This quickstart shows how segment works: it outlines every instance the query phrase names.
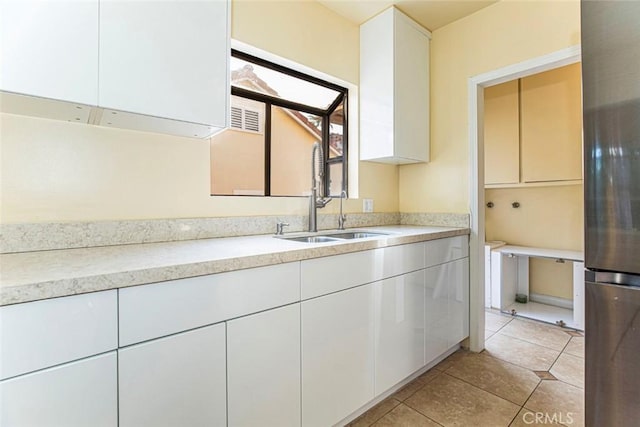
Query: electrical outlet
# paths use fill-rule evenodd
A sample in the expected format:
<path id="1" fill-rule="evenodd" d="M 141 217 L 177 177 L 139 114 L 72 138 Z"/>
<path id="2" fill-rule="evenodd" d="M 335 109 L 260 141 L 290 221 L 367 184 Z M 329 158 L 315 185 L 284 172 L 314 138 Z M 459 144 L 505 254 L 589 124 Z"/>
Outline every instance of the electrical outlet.
<path id="1" fill-rule="evenodd" d="M 374 212 L 373 211 L 373 207 L 374 203 L 373 199 L 363 199 L 363 212 L 368 213 Z"/>

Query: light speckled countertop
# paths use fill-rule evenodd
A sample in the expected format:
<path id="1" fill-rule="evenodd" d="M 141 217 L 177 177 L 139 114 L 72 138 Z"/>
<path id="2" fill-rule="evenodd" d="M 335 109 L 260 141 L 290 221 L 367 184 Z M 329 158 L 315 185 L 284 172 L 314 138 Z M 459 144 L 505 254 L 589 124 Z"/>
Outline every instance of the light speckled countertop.
<path id="1" fill-rule="evenodd" d="M 6 254 L 0 255 L 0 305 L 5 305 L 170 280 L 296 261 L 307 259 L 468 234 L 470 229 L 464 228 L 416 226 L 399 226 L 362 227 L 358 229 L 391 233 L 386 236 L 322 243 L 303 243 L 275 238 L 271 235 L 252 236 L 113 246 Z"/>

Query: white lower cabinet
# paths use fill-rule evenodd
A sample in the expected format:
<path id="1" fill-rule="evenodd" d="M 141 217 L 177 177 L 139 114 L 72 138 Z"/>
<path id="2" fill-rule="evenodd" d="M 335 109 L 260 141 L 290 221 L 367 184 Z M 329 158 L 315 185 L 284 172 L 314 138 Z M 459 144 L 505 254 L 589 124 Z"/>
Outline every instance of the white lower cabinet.
<path id="1" fill-rule="evenodd" d="M 446 264 L 449 277 L 448 304 L 449 329 L 448 332 L 448 348 L 460 342 L 469 336 L 469 262 L 468 258 L 463 258 Z"/>
<path id="2" fill-rule="evenodd" d="M 115 351 L 102 355 L 89 358 L 6 380 L 0 382 L 0 426 L 39 427 L 54 426 L 75 427 L 95 426 L 100 427 L 116 427 L 118 423 L 117 390 L 117 356 Z"/>
<path id="3" fill-rule="evenodd" d="M 425 286 L 425 273 L 423 269 L 419 271 L 402 275 L 375 283 L 375 392 L 377 396 L 424 366 L 425 360 L 425 308 L 424 304 Z"/>
<path id="4" fill-rule="evenodd" d="M 425 269 L 425 354 L 426 364 L 434 360 L 448 349 L 448 284 L 447 263 Z"/>
<path id="5" fill-rule="evenodd" d="M 302 425 L 306 427 L 316 426 L 325 427 L 335 424 L 372 399 L 374 394 L 374 284 L 369 284 L 302 302 Z"/>
<path id="6" fill-rule="evenodd" d="M 227 325 L 227 369 L 228 391 L 228 426 L 277 426 L 282 427 L 299 426 L 301 421 L 301 394 L 300 313 L 300 304 L 294 304 L 229 321 Z"/>
<path id="7" fill-rule="evenodd" d="M 118 351 L 119 405 L 119 427 L 153 426 L 158 427 L 191 426 L 226 426 L 226 325 L 222 323 L 123 348 Z"/>
<path id="8" fill-rule="evenodd" d="M 458 260 L 445 263 L 425 269 L 425 276 L 425 341 L 426 363 L 431 362 L 450 348 L 468 336 L 469 330 L 469 261 L 467 257 Z"/>

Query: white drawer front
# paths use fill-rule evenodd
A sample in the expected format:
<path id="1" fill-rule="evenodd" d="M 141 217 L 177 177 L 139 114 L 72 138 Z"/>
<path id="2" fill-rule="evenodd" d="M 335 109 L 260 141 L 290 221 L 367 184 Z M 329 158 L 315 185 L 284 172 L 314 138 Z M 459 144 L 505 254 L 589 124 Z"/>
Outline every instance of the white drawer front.
<path id="1" fill-rule="evenodd" d="M 442 239 L 434 240 L 426 242 L 426 267 L 429 267 L 469 256 L 468 236 L 464 235 Z"/>
<path id="2" fill-rule="evenodd" d="M 141 286 L 119 289 L 120 347 L 143 341 L 218 322 L 298 301 L 300 297 L 300 281 L 299 262 L 270 266 L 177 280 Z"/>
<path id="3" fill-rule="evenodd" d="M 307 260 L 301 262 L 301 295 L 303 300 L 319 296 L 406 273 L 424 268 L 424 243 L 416 243 L 333 256 Z"/>
<path id="4" fill-rule="evenodd" d="M 384 248 L 383 265 L 383 278 L 387 278 L 419 270 L 425 268 L 425 243 L 416 243 Z"/>
<path id="5" fill-rule="evenodd" d="M 359 285 L 379 280 L 383 277 L 383 269 L 384 249 L 379 249 L 371 250 L 326 257 L 307 260 L 301 262 L 301 296 L 303 300 L 342 290 Z"/>
<path id="6" fill-rule="evenodd" d="M 113 290 L 6 306 L 0 307 L 0 380 L 40 369 L 101 353 L 117 348 L 117 291 Z"/>

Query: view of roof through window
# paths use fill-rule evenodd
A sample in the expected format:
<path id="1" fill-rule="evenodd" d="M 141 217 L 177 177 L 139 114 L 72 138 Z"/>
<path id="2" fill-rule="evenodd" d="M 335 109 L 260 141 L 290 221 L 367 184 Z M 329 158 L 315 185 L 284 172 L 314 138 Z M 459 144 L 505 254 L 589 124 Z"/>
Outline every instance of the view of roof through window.
<path id="1" fill-rule="evenodd" d="M 289 100 L 298 103 L 321 109 L 326 109 L 342 94 L 336 91 L 262 66 L 231 56 L 232 86 L 240 87 L 260 93 L 264 93 L 276 97 Z"/>

